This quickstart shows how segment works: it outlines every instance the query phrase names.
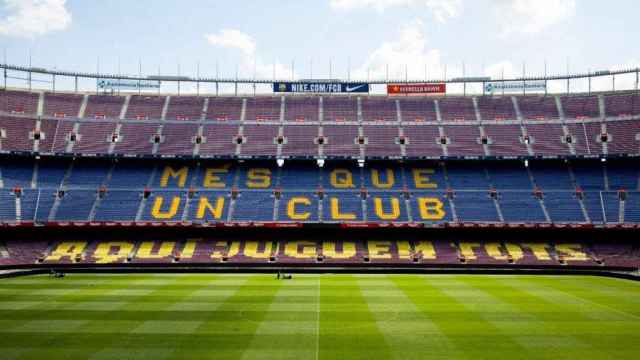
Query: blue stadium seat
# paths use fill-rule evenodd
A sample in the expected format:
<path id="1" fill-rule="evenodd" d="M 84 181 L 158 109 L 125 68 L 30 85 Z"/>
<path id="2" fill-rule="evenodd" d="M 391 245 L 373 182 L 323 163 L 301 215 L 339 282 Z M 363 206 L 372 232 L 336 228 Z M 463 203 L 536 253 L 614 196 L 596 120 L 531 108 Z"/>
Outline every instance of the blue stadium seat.
<path id="1" fill-rule="evenodd" d="M 605 190 L 604 181 L 604 177 L 602 167 L 599 162 L 591 162 L 587 163 L 583 162 L 578 162 L 570 164 L 576 179 L 576 185 L 586 191 L 592 191 L 590 190 L 600 191 Z"/>
<path id="2" fill-rule="evenodd" d="M 592 223 L 599 224 L 604 223 L 603 200 L 600 192 L 591 191 L 591 192 L 584 192 L 583 202 L 587 210 L 587 212 Z"/>
<path id="3" fill-rule="evenodd" d="M 476 192 L 460 191 L 455 193 L 454 202 L 459 221 L 464 222 L 499 222 L 500 220 L 493 201 L 489 196 L 487 192 Z"/>
<path id="4" fill-rule="evenodd" d="M 38 195 L 40 191 L 38 190 L 23 190 L 21 197 L 21 219 L 25 221 L 35 221 L 35 215 L 36 205 L 38 201 Z"/>
<path id="5" fill-rule="evenodd" d="M 106 164 L 97 163 L 92 160 L 80 160 L 75 163 L 70 175 L 66 183 L 67 187 L 91 189 L 96 189 L 106 182 L 110 166 Z"/>
<path id="6" fill-rule="evenodd" d="M 0 172 L 4 188 L 8 189 L 12 189 L 16 187 L 27 188 L 31 186 L 34 165 L 32 161 L 27 159 L 11 160 L 7 160 L 3 159 L 0 163 Z"/>
<path id="7" fill-rule="evenodd" d="M 575 188 L 570 176 L 567 166 L 564 163 L 552 162 L 531 161 L 530 164 L 530 168 L 536 185 L 543 191 L 554 190 L 571 190 Z"/>
<path id="8" fill-rule="evenodd" d="M 603 201 L 606 217 L 606 223 L 619 223 L 620 205 L 619 198 L 617 192 L 607 191 L 609 192 L 602 192 Z"/>
<path id="9" fill-rule="evenodd" d="M 37 184 L 38 188 L 47 188 L 58 189 L 61 185 L 67 170 L 69 166 L 69 162 L 61 160 L 43 160 L 39 162 L 38 173 L 38 179 Z"/>
<path id="10" fill-rule="evenodd" d="M 56 200 L 57 191 L 53 189 L 44 189 L 37 191 L 26 191 L 24 195 L 23 201 L 22 218 L 26 220 L 28 218 L 38 222 L 44 222 L 48 221 L 50 212 Z M 26 199 L 29 199 L 30 204 L 26 205 Z"/>
<path id="11" fill-rule="evenodd" d="M 16 220 L 15 195 L 7 189 L 2 189 L 4 190 L 0 190 L 0 221 L 7 221 L 11 222 Z"/>
<path id="12" fill-rule="evenodd" d="M 609 190 L 616 191 L 621 189 L 625 189 L 629 191 L 634 191 L 638 190 L 640 170 L 635 166 L 630 166 L 627 164 L 613 163 L 609 163 L 606 165 L 607 171 L 607 175 L 609 182 Z"/>
<path id="13" fill-rule="evenodd" d="M 533 222 L 538 223 L 547 222 L 543 211 L 538 199 L 534 198 L 531 192 L 514 192 L 506 191 L 499 194 L 499 203 L 505 222 L 525 222 L 529 223 Z"/>
<path id="14" fill-rule="evenodd" d="M 497 190 L 525 190 L 532 189 L 533 187 L 525 167 L 521 162 L 507 162 L 503 163 L 492 163 L 487 166 L 491 182 Z"/>
<path id="15" fill-rule="evenodd" d="M 627 197 L 625 201 L 625 222 L 640 223 L 640 192 L 628 192 Z"/>
<path id="16" fill-rule="evenodd" d="M 136 161 L 137 162 L 131 162 L 123 161 L 116 164 L 112 173 L 108 186 L 109 189 L 142 189 L 147 186 L 154 167 L 152 163 Z"/>
<path id="17" fill-rule="evenodd" d="M 457 163 L 459 162 L 451 162 L 446 164 L 448 178 L 450 186 L 454 190 L 473 190 L 488 191 L 491 187 L 491 186 L 485 172 L 485 166 L 483 163 L 471 162 Z"/>
<path id="18" fill-rule="evenodd" d="M 233 221 L 245 221 L 268 222 L 273 221 L 274 201 L 274 196 L 272 191 L 266 191 L 246 190 L 241 192 L 235 200 L 235 205 L 233 209 L 232 218 Z"/>
<path id="19" fill-rule="evenodd" d="M 110 190 L 105 193 L 96 210 L 94 221 L 134 221 L 137 213 L 142 196 L 142 192 L 138 191 Z"/>
<path id="20" fill-rule="evenodd" d="M 55 216 L 54 220 L 61 221 L 73 220 L 74 221 L 88 221 L 91 210 L 96 200 L 97 193 L 96 190 L 70 190 L 65 193 L 61 200 Z"/>
<path id="21" fill-rule="evenodd" d="M 552 192 L 544 192 L 544 203 L 552 222 L 569 223 L 580 223 L 586 221 L 579 202 L 574 193 L 562 191 L 556 191 Z"/>
<path id="22" fill-rule="evenodd" d="M 320 184 L 320 169 L 317 165 L 307 162 L 302 163 L 287 161 L 282 169 L 280 177 L 279 187 L 284 190 L 305 190 L 316 191 Z"/>

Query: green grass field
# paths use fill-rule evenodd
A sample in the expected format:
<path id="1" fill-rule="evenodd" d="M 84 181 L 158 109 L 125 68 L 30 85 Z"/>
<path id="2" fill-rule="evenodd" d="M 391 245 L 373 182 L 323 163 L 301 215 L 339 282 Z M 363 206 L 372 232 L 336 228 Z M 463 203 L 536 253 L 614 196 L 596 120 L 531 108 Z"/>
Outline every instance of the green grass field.
<path id="1" fill-rule="evenodd" d="M 0 359 L 183 359 L 452 359 L 640 359 L 640 283 L 623 280 L 591 277 L 433 275 L 296 275 L 293 280 L 278 281 L 269 275 L 90 275 L 72 274 L 62 279 L 36 276 L 0 280 Z"/>

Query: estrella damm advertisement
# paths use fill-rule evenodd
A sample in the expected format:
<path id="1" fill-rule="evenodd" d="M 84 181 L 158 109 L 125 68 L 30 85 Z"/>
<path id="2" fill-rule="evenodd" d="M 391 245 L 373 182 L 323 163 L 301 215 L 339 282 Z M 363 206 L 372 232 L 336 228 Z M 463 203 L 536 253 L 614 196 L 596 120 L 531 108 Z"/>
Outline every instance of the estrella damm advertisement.
<path id="1" fill-rule="evenodd" d="M 390 95 L 405 95 L 428 94 L 442 94 L 446 93 L 446 83 L 418 83 L 414 84 L 387 84 L 387 93 Z"/>

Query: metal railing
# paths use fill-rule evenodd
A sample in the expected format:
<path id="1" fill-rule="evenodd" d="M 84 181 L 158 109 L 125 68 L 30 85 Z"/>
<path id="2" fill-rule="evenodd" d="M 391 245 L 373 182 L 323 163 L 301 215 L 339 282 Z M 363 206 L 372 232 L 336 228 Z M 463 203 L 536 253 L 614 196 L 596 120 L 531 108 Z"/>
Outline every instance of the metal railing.
<path id="1" fill-rule="evenodd" d="M 194 84 L 197 90 L 195 94 L 200 95 L 200 84 L 209 84 L 215 86 L 215 96 L 221 95 L 220 88 L 231 85 L 235 91 L 229 94 L 238 95 L 238 85 L 249 85 L 256 95 L 256 86 L 282 82 L 303 83 L 301 79 L 258 79 L 254 78 L 202 77 L 177 76 L 173 75 L 152 75 L 148 76 L 92 72 L 80 72 L 60 70 L 51 70 L 43 68 L 5 64 L 0 64 L 0 68 L 3 72 L 3 88 L 7 88 L 9 79 L 21 81 L 30 91 L 33 87 L 34 82 L 49 84 L 48 90 L 55 91 L 58 78 L 68 78 L 73 80 L 74 85 L 72 89 L 63 89 L 63 91 L 80 92 L 79 79 L 96 80 L 96 93 L 100 90 L 97 84 L 100 79 L 128 80 L 137 82 L 150 81 L 157 81 L 161 84 L 157 91 L 162 94 L 162 86 L 167 84 L 176 85 L 180 95 L 181 84 Z M 462 85 L 463 91 L 462 95 L 472 95 L 480 93 L 468 93 L 469 85 L 481 86 L 482 94 L 486 94 L 486 84 L 495 83 L 521 82 L 525 84 L 532 81 L 540 81 L 545 83 L 545 95 L 548 89 L 548 82 L 555 81 L 566 81 L 566 93 L 572 93 L 572 81 L 586 79 L 588 83 L 587 88 L 579 87 L 577 92 L 582 93 L 586 92 L 592 93 L 592 79 L 611 78 L 611 91 L 616 91 L 616 77 L 623 75 L 635 75 L 634 85 L 626 90 L 638 90 L 640 81 L 640 68 L 597 71 L 582 73 L 559 75 L 526 75 L 514 78 L 466 77 L 431 79 L 411 79 L 407 78 L 399 79 L 357 79 L 339 80 L 345 84 L 367 83 L 373 85 L 402 84 L 431 83 L 444 83 L 453 85 L 457 84 Z M 47 76 L 50 80 L 34 79 L 33 75 Z M 10 76 L 10 72 L 17 72 L 23 76 Z M 521 92 L 526 94 L 526 86 Z M 143 92 L 138 88 L 137 92 Z"/>

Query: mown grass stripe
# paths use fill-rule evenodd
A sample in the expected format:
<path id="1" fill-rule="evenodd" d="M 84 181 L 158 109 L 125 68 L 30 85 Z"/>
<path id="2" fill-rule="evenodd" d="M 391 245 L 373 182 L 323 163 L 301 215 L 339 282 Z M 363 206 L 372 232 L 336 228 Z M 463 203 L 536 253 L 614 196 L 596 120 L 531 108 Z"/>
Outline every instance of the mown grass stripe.
<path id="1" fill-rule="evenodd" d="M 240 359 L 253 340 L 256 330 L 266 315 L 269 307 L 279 288 L 280 284 L 274 281 L 269 281 L 270 277 L 257 275 L 248 278 L 246 282 L 239 284 L 238 289 L 215 309 L 201 317 L 202 323 L 194 330 L 194 334 L 203 334 L 212 330 L 225 335 L 181 337 L 177 347 L 171 354 L 170 359 L 192 358 L 197 359 L 220 359 L 225 360 Z M 255 292 L 255 286 L 263 286 L 259 296 L 255 298 L 255 309 L 250 312 L 235 310 L 235 303 L 237 299 L 246 297 Z M 220 321 L 220 314 L 233 316 L 235 321 Z M 204 349 L 201 341 L 205 341 L 208 346 Z"/>
<path id="2" fill-rule="evenodd" d="M 576 278 L 565 278 L 555 279 L 552 277 L 542 277 L 534 279 L 530 277 L 517 280 L 521 283 L 525 282 L 530 285 L 527 287 L 529 291 L 537 291 L 546 292 L 548 296 L 552 297 L 561 304 L 564 303 L 572 304 L 573 308 L 586 314 L 595 320 L 614 320 L 631 319 L 640 320 L 640 307 L 632 305 L 628 307 L 619 301 L 607 301 L 600 298 L 595 291 L 590 291 L 573 284 Z"/>
<path id="3" fill-rule="evenodd" d="M 570 353 L 576 357 L 580 357 L 596 354 L 598 358 L 604 359 L 611 358 L 609 354 L 601 351 L 579 335 L 580 329 L 574 328 L 576 323 L 571 323 L 567 326 L 562 320 L 577 319 L 583 320 L 580 326 L 598 326 L 591 321 L 572 309 L 550 301 L 543 297 L 529 294 L 514 286 L 500 276 L 491 277 L 492 281 L 486 281 L 488 278 L 470 277 L 464 277 L 459 279 L 468 285 L 486 293 L 498 302 L 506 303 L 519 313 L 527 314 L 533 317 L 537 321 L 520 322 L 511 324 L 506 329 L 513 337 L 518 339 L 525 346 L 536 352 L 544 354 L 551 359 L 556 359 Z M 540 310 L 554 309 L 554 317 L 550 317 L 548 312 Z"/>
<path id="4" fill-rule="evenodd" d="M 468 299 L 461 300 L 456 294 L 449 291 L 451 287 L 460 286 L 455 280 L 456 276 L 426 276 L 417 281 L 411 281 L 407 283 L 398 282 L 399 286 L 422 312 L 427 317 L 431 319 L 450 340 L 462 354 L 461 357 L 480 359 L 511 358 L 517 358 L 526 353 L 526 349 L 497 328 L 493 323 L 486 318 L 487 314 L 468 305 Z M 434 307 L 431 302 L 434 298 L 438 300 L 439 305 Z M 541 358 L 536 354 L 529 354 L 532 359 Z M 448 316 L 437 316 L 444 310 Z M 425 292 L 429 297 L 424 297 Z"/>
<path id="5" fill-rule="evenodd" d="M 369 308 L 376 320 L 380 332 L 384 335 L 393 355 L 397 359 L 449 359 L 456 356 L 457 349 L 432 321 L 421 313 L 415 305 L 397 285 L 392 279 L 396 277 L 384 277 L 382 281 L 377 282 L 375 287 L 370 286 L 371 281 L 361 279 L 359 283 L 362 294 L 369 304 Z M 386 296 L 382 295 L 386 302 L 370 302 L 375 298 L 380 295 L 380 291 L 375 290 L 384 288 Z M 413 345 L 420 343 L 419 347 Z"/>
<path id="6" fill-rule="evenodd" d="M 243 354 L 242 359 L 247 360 L 262 359 L 266 357 L 282 360 L 292 359 L 314 359 L 317 336 L 317 286 L 304 286 L 309 295 L 316 295 L 315 297 L 307 296 L 308 300 L 296 309 L 289 312 L 275 311 L 273 309 L 281 309 L 292 292 L 292 288 L 300 288 L 300 283 L 312 284 L 317 282 L 317 275 L 296 275 L 295 281 L 285 280 L 279 280 L 279 288 L 267 310 L 262 322 L 260 323 L 250 344 Z"/>
<path id="7" fill-rule="evenodd" d="M 387 359 L 392 357 L 392 353 L 383 335 L 378 328 L 374 315 L 370 310 L 355 276 L 344 275 L 346 276 L 328 277 L 323 278 L 322 283 L 320 329 L 320 345 L 319 359 Z M 343 297 L 327 296 L 335 292 L 340 292 Z"/>
<path id="8" fill-rule="evenodd" d="M 559 279 L 552 277 L 528 277 L 524 278 L 513 278 L 507 281 L 524 291 L 545 299 L 556 307 L 563 310 L 558 317 L 548 321 L 554 321 L 556 325 L 566 323 L 563 330 L 565 334 L 571 334 L 599 351 L 592 351 L 592 354 L 584 355 L 585 358 L 593 358 L 601 352 L 617 358 L 627 358 L 629 352 L 640 353 L 640 322 L 612 308 L 603 307 L 584 298 L 585 292 L 581 291 L 574 293 L 570 284 L 573 281 L 581 281 L 583 278 L 561 278 L 557 285 L 560 289 L 550 285 L 553 281 Z M 569 327 L 577 319 L 583 320 L 574 327 Z"/>

